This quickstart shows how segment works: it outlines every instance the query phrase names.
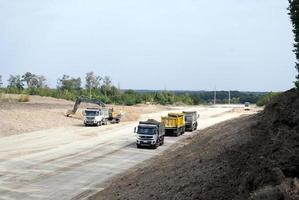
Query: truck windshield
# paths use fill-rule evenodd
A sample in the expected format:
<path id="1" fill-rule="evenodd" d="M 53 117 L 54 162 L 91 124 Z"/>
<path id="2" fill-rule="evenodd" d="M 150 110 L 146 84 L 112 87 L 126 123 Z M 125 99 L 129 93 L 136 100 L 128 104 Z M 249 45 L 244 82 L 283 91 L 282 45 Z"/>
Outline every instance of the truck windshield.
<path id="1" fill-rule="evenodd" d="M 155 130 L 156 129 L 152 128 L 138 127 L 138 134 L 153 135 L 155 134 Z"/>
<path id="2" fill-rule="evenodd" d="M 185 121 L 190 122 L 192 122 L 192 116 L 185 116 Z"/>
<path id="3" fill-rule="evenodd" d="M 99 115 L 99 111 L 85 111 L 86 116 L 98 116 Z"/>

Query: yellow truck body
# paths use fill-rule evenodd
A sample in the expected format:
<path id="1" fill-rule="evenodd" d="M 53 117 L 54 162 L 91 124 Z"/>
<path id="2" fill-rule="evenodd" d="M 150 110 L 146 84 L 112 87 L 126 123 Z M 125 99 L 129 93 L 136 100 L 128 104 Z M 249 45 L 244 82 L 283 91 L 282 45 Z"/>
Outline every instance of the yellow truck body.
<path id="1" fill-rule="evenodd" d="M 185 123 L 184 122 L 184 115 L 181 113 L 169 113 L 168 116 L 165 116 L 161 117 L 161 122 L 164 124 L 165 128 L 178 128 L 183 127 Z"/>

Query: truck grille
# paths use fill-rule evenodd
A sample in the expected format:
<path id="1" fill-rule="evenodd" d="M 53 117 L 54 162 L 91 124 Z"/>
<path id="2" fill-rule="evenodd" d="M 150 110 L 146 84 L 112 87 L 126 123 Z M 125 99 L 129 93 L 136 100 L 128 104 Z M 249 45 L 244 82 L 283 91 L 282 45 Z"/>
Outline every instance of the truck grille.
<path id="1" fill-rule="evenodd" d="M 139 136 L 139 138 L 145 140 L 150 140 L 154 138 L 151 136 Z"/>
<path id="2" fill-rule="evenodd" d="M 191 128 L 193 126 L 190 124 L 186 124 L 185 127 L 187 128 Z"/>

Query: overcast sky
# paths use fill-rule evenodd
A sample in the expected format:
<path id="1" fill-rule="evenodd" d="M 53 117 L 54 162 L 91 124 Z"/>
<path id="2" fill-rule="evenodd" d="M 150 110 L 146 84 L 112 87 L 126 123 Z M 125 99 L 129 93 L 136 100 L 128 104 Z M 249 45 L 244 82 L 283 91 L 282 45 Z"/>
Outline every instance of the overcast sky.
<path id="1" fill-rule="evenodd" d="M 11 74 L 22 74 L 28 71 L 46 76 L 51 87 L 55 87 L 57 78 L 64 74 L 84 78 L 86 72 L 93 71 L 98 74 L 110 76 L 115 84 L 120 83 L 121 88 L 148 89 L 213 90 L 213 88 L 252 91 L 279 91 L 292 88 L 296 73 L 294 66 L 295 58 L 292 52 L 293 39 L 289 17 L 287 13 L 288 0 L 282 0 L 166 0 L 36 0 L 0 0 L 0 72 L 5 82 Z"/>

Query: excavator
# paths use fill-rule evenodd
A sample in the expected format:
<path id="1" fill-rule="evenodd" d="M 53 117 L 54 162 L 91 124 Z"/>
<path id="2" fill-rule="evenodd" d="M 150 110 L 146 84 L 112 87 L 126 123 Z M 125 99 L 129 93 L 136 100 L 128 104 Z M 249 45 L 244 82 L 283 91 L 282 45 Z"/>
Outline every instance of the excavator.
<path id="1" fill-rule="evenodd" d="M 90 103 L 95 104 L 101 107 L 103 108 L 101 109 L 107 109 L 109 114 L 109 116 L 107 120 L 111 122 L 112 123 L 119 123 L 122 116 L 122 114 L 120 113 L 116 113 L 113 108 L 106 108 L 106 105 L 101 101 L 97 99 L 91 99 L 80 96 L 79 98 L 78 96 L 75 102 L 74 106 L 72 110 L 68 110 L 66 114 L 67 117 L 71 117 L 70 116 L 75 114 L 77 111 L 81 103 Z"/>

